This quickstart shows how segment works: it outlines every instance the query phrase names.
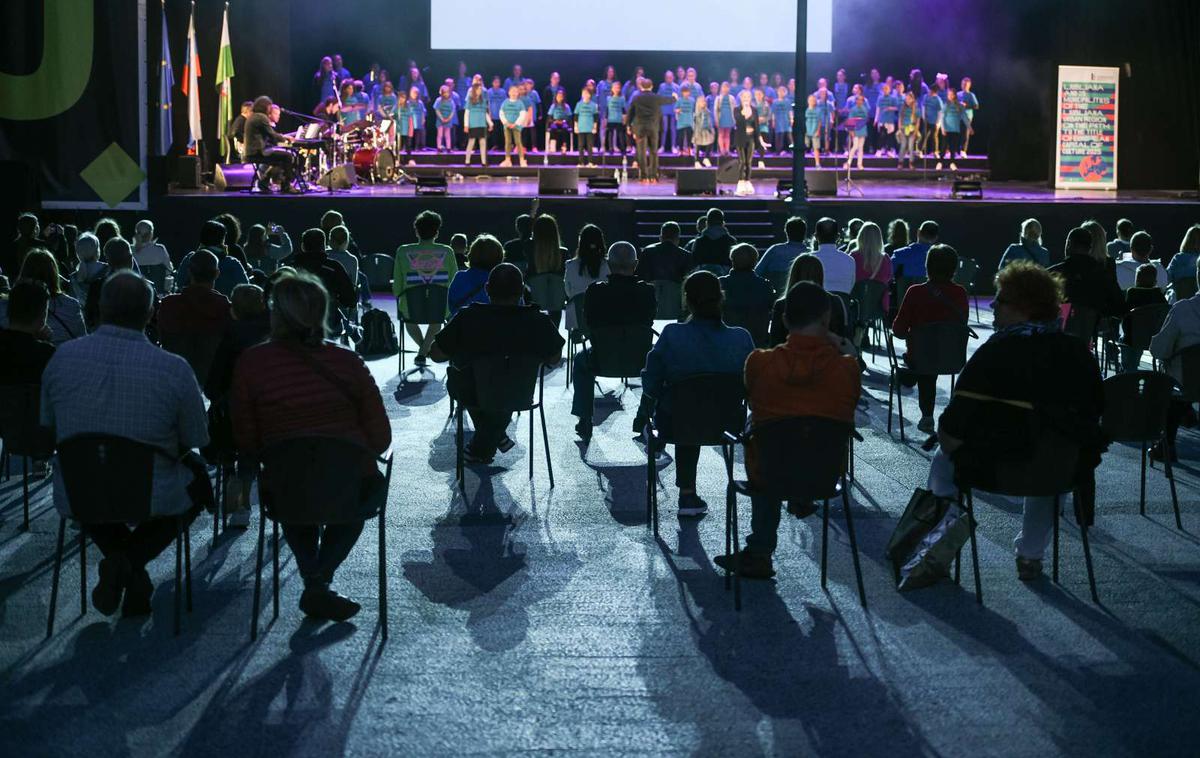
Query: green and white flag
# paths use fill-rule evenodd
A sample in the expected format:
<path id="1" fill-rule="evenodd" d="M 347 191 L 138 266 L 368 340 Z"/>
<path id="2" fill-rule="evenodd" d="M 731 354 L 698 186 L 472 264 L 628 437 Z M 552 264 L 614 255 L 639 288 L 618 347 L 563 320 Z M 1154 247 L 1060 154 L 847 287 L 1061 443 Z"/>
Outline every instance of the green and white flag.
<path id="1" fill-rule="evenodd" d="M 218 127 L 217 134 L 221 136 L 220 143 L 220 154 L 222 158 L 227 158 L 230 151 L 230 146 L 227 135 L 233 116 L 231 81 L 235 74 L 232 56 L 228 19 L 229 10 L 227 2 L 224 13 L 222 33 L 215 79 L 219 90 Z"/>

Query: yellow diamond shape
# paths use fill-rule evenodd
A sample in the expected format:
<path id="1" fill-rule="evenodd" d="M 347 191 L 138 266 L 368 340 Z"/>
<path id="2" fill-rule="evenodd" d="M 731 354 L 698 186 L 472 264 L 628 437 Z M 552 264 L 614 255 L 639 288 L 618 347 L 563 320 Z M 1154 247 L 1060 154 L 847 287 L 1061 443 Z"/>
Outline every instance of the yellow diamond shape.
<path id="1" fill-rule="evenodd" d="M 146 177 L 140 166 L 114 141 L 80 173 L 81 177 L 109 207 L 115 207 L 138 187 Z"/>

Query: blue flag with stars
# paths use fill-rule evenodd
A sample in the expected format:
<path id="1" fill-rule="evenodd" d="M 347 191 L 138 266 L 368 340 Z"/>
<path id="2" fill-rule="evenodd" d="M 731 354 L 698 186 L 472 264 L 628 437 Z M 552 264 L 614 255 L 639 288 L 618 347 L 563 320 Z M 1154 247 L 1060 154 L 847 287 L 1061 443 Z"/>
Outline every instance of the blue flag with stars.
<path id="1" fill-rule="evenodd" d="M 171 93 L 174 83 L 174 78 L 170 55 L 168 31 L 164 6 L 162 16 L 162 47 L 160 67 L 160 90 L 158 102 L 159 118 L 159 144 L 158 155 L 167 155 L 173 143 L 173 119 Z"/>

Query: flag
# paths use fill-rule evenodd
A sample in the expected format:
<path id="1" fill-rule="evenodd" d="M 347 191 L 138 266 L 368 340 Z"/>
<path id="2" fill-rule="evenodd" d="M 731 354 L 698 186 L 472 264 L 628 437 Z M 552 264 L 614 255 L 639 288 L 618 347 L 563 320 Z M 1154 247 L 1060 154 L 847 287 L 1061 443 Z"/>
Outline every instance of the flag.
<path id="1" fill-rule="evenodd" d="M 173 117 L 171 92 L 175 83 L 169 46 L 168 28 L 165 16 L 165 2 L 162 17 L 162 45 L 160 67 L 160 88 L 158 104 L 159 108 L 159 155 L 167 155 L 173 143 Z"/>
<path id="2" fill-rule="evenodd" d="M 195 29 L 195 8 L 193 3 L 192 12 L 189 24 L 182 89 L 184 94 L 188 97 L 188 111 L 189 131 L 188 150 L 189 154 L 196 154 L 202 135 L 199 100 L 198 81 L 200 74 L 200 68 Z"/>
<path id="3" fill-rule="evenodd" d="M 215 78 L 217 82 L 219 93 L 219 109 L 217 134 L 221 136 L 220 143 L 220 155 L 226 159 L 230 150 L 229 140 L 225 137 L 233 117 L 232 110 L 231 80 L 235 75 L 233 63 L 228 21 L 229 7 L 227 2 L 224 13 L 222 32 Z"/>

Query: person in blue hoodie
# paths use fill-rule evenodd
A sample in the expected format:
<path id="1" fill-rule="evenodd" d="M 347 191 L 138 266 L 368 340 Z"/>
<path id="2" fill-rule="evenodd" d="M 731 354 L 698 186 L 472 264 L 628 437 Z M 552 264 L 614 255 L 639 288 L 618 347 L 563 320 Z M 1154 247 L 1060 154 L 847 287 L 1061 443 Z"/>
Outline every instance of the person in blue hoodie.
<path id="1" fill-rule="evenodd" d="M 1044 268 L 1050 266 L 1050 253 L 1041 245 L 1042 227 L 1038 219 L 1030 218 L 1021 223 L 1019 241 L 1008 246 L 1001 258 L 997 270 L 1002 270 L 1011 263 L 1018 260 L 1029 260 Z"/>

